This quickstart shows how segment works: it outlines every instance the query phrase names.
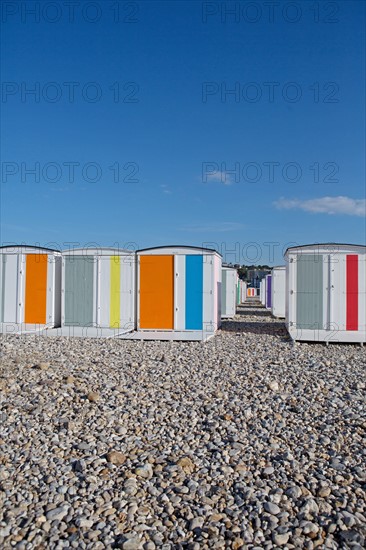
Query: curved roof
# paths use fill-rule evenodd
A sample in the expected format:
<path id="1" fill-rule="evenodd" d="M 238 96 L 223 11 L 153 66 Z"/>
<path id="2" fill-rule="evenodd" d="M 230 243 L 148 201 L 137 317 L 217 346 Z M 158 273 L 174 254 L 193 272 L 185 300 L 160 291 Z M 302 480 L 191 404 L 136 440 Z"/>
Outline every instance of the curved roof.
<path id="1" fill-rule="evenodd" d="M 335 252 L 335 248 L 337 247 L 340 249 L 363 249 L 366 253 L 366 245 L 355 244 L 345 243 L 334 243 L 328 242 L 330 243 L 317 243 L 288 247 L 286 250 L 284 255 L 286 255 L 288 251 L 294 250 L 307 249 L 315 249 L 313 248 L 319 249 L 330 248 L 332 252 Z"/>
<path id="2" fill-rule="evenodd" d="M 30 252 L 34 250 L 36 251 L 51 252 L 55 252 L 60 253 L 61 251 L 57 249 L 53 249 L 44 247 L 29 245 L 21 244 L 23 245 L 8 245 L 0 246 L 0 252 L 5 250 L 9 250 L 10 254 L 12 251 L 13 253 L 22 252 Z"/>
<path id="3" fill-rule="evenodd" d="M 64 250 L 62 251 L 62 255 L 71 255 L 76 254 L 88 256 L 89 255 L 130 255 L 134 254 L 134 251 L 119 248 L 107 247 L 97 247 L 99 248 L 94 247 L 76 248 Z"/>
<path id="4" fill-rule="evenodd" d="M 194 246 L 182 245 L 165 245 L 163 246 L 151 247 L 137 250 L 136 253 L 146 252 L 155 250 L 168 249 L 177 249 L 194 250 L 211 253 L 216 254 L 222 257 L 222 255 L 218 252 L 216 250 L 203 247 Z"/>

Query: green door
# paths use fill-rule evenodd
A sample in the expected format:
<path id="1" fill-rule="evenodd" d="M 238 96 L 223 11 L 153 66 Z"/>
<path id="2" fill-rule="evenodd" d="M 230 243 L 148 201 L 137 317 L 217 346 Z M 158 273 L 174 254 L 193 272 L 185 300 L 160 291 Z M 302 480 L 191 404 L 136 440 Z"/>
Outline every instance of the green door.
<path id="1" fill-rule="evenodd" d="M 93 326 L 93 291 L 94 269 L 94 258 L 83 256 L 73 256 L 71 257 L 65 257 L 65 319 L 64 324 L 68 326 Z"/>
<path id="2" fill-rule="evenodd" d="M 299 329 L 323 329 L 323 267 L 324 255 L 304 254 L 297 257 L 297 289 L 296 312 L 296 324 Z"/>

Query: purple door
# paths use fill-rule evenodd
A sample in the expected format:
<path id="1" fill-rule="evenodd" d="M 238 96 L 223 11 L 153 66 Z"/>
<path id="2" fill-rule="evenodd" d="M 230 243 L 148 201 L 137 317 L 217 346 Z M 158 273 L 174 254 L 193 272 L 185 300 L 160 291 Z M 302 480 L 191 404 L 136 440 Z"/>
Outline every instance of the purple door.
<path id="1" fill-rule="evenodd" d="M 267 308 L 271 308 L 272 304 L 271 287 L 272 287 L 272 275 L 268 275 L 266 278 L 266 306 Z"/>

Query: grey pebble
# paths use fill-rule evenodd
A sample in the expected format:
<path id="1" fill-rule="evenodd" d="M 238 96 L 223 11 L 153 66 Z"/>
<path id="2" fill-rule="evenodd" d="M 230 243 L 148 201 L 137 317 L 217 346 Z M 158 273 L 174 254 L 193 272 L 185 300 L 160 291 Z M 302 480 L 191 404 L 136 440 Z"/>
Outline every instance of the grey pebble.
<path id="1" fill-rule="evenodd" d="M 58 520 L 62 520 L 68 513 L 68 506 L 60 506 L 62 507 L 55 508 L 47 512 L 46 516 L 47 520 L 51 521 Z"/>
<path id="2" fill-rule="evenodd" d="M 281 511 L 281 509 L 275 503 L 271 502 L 265 502 L 263 506 L 265 510 L 269 513 L 273 515 L 278 515 Z"/>

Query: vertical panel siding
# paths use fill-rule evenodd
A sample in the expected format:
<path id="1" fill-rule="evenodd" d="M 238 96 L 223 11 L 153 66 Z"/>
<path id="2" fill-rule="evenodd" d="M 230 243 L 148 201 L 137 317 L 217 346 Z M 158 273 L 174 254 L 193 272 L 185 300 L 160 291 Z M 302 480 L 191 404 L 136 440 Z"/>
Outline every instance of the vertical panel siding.
<path id="1" fill-rule="evenodd" d="M 358 330 L 358 295 L 359 291 L 358 286 L 358 255 L 347 255 L 346 258 L 346 330 Z"/>
<path id="2" fill-rule="evenodd" d="M 6 263 L 7 255 L 4 254 L 0 256 L 1 260 L 0 267 L 0 322 L 4 322 L 4 318 L 5 298 L 5 283 L 6 267 Z"/>
<path id="3" fill-rule="evenodd" d="M 221 300 L 222 271 L 222 260 L 218 256 L 214 255 L 212 259 L 210 260 L 208 256 L 205 256 L 206 260 L 207 261 L 213 261 L 214 269 L 214 274 L 215 280 L 213 292 L 214 308 L 214 316 L 215 330 L 221 326 L 221 313 L 222 309 Z"/>
<path id="4" fill-rule="evenodd" d="M 62 267 L 62 258 L 59 256 L 54 256 L 54 268 L 53 285 L 54 285 L 52 290 L 53 294 L 53 323 L 55 327 L 61 327 L 61 310 L 62 294 L 61 289 Z"/>
<path id="5" fill-rule="evenodd" d="M 328 269 L 329 279 L 327 298 L 327 306 L 323 313 L 323 321 L 328 330 L 335 332 L 346 330 L 346 304 L 347 300 L 346 267 L 346 255 L 340 254 L 341 255 L 330 254 L 328 257 L 328 266 L 324 263 L 324 270 Z"/>
<path id="6" fill-rule="evenodd" d="M 211 299 L 213 300 L 213 316 L 214 328 L 215 330 L 221 326 L 221 311 L 222 309 L 221 302 L 222 268 L 222 263 L 221 259 L 217 256 L 204 256 L 204 261 L 213 264 L 214 268 L 214 282 L 213 286 Z"/>
<path id="7" fill-rule="evenodd" d="M 80 256 L 65 257 L 65 325 L 70 326 L 93 326 L 93 294 L 94 272 L 94 262 L 92 257 Z"/>
<path id="8" fill-rule="evenodd" d="M 281 317 L 285 317 L 285 303 L 286 281 L 286 273 L 284 269 L 274 269 L 272 276 L 272 312 L 274 316 Z"/>
<path id="9" fill-rule="evenodd" d="M 226 291 L 225 295 L 226 297 L 225 310 L 222 305 L 222 313 L 231 316 L 235 315 L 236 311 L 236 273 L 231 270 L 226 272 Z M 222 273 L 222 286 L 223 284 L 223 280 L 224 276 Z"/>
<path id="10" fill-rule="evenodd" d="M 222 274 L 222 279 L 221 294 L 221 298 L 222 314 L 225 315 L 227 314 L 226 303 L 227 283 L 227 271 L 223 269 Z"/>
<path id="11" fill-rule="evenodd" d="M 178 254 L 174 256 L 175 285 L 174 289 L 175 301 L 174 308 L 175 310 L 174 327 L 175 330 L 185 330 L 186 322 L 185 324 L 186 301 L 185 290 L 186 282 L 186 260 L 185 255 Z"/>
<path id="12" fill-rule="evenodd" d="M 97 298 L 98 304 L 94 304 L 93 315 L 95 318 L 95 322 L 101 327 L 110 327 L 111 311 L 111 256 L 103 255 L 95 256 L 96 264 L 96 269 L 94 272 L 97 277 L 97 284 L 94 285 L 95 291 L 94 291 Z"/>
<path id="13" fill-rule="evenodd" d="M 27 324 L 46 324 L 47 292 L 47 272 L 48 254 L 27 254 L 26 259 L 26 271 L 25 294 L 25 315 L 24 322 Z"/>
<path id="14" fill-rule="evenodd" d="M 265 305 L 266 301 L 266 280 L 264 277 L 262 281 L 263 286 L 262 295 L 262 299 L 261 301 L 262 305 Z"/>
<path id="15" fill-rule="evenodd" d="M 145 329 L 174 329 L 174 255 L 141 255 L 140 260 L 140 328 Z"/>
<path id="16" fill-rule="evenodd" d="M 133 254 L 121 258 L 121 306 L 120 313 L 121 317 L 120 326 L 123 330 L 132 330 L 135 326 L 135 267 L 136 263 L 135 256 Z"/>
<path id="17" fill-rule="evenodd" d="M 110 327 L 115 328 L 120 328 L 120 318 L 121 296 L 121 258 L 118 256 L 112 256 L 110 259 Z"/>
<path id="18" fill-rule="evenodd" d="M 203 326 L 203 255 L 187 255 L 186 258 L 186 330 L 202 330 Z"/>
<path id="19" fill-rule="evenodd" d="M 22 322 L 22 319 L 17 319 L 17 313 L 19 310 L 18 286 L 19 282 L 19 269 L 20 255 L 16 254 L 4 254 L 2 262 L 2 303 L 1 307 L 2 311 L 2 322 Z"/>
<path id="20" fill-rule="evenodd" d="M 323 329 L 323 255 L 313 254 L 297 255 L 297 282 L 296 286 L 297 290 L 296 311 L 297 309 L 296 320 L 297 329 Z"/>
<path id="21" fill-rule="evenodd" d="M 203 261 L 203 290 L 204 288 L 203 296 L 203 330 L 213 331 L 216 321 L 216 317 L 218 309 L 217 281 L 218 281 L 214 270 L 213 259 L 212 257 L 205 255 Z M 221 293 L 221 287 L 219 292 Z M 220 296 L 220 302 L 221 300 L 221 295 Z"/>

